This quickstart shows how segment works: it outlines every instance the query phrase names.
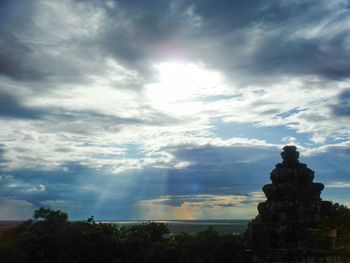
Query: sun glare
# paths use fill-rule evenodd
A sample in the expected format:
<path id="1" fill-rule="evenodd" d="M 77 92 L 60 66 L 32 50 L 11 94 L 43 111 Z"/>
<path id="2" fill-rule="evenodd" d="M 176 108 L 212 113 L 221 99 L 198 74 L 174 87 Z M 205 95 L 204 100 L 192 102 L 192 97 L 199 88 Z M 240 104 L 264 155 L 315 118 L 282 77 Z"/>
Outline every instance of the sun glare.
<path id="1" fill-rule="evenodd" d="M 213 91 L 221 84 L 222 80 L 221 74 L 215 71 L 207 69 L 203 65 L 192 63 L 181 63 L 174 62 L 170 63 L 162 63 L 155 65 L 159 75 L 158 82 L 147 85 L 146 88 L 147 95 L 152 104 L 152 106 L 158 109 L 176 114 L 193 114 L 199 111 L 202 105 L 201 98 L 212 95 Z"/>

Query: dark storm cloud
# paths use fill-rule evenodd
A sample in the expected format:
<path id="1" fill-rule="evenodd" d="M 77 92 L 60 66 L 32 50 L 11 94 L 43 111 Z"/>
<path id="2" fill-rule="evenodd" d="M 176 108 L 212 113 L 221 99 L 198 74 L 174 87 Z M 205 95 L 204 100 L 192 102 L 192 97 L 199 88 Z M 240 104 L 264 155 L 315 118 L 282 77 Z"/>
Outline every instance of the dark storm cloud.
<path id="1" fill-rule="evenodd" d="M 221 9 L 217 13 L 213 2 L 208 23 L 203 27 L 211 27 L 210 23 L 214 20 L 214 25 L 220 25 L 220 21 L 227 21 L 221 23 L 227 23 L 224 32 L 220 32 L 221 26 L 219 30 L 213 30 L 212 39 L 216 36 L 220 44 L 218 50 L 214 50 L 210 59 L 215 62 L 218 67 L 222 66 L 227 69 L 242 71 L 252 76 L 254 82 L 254 77 L 265 77 L 269 74 L 287 74 L 304 75 L 313 74 L 332 79 L 345 78 L 350 76 L 348 54 L 349 48 L 346 44 L 350 32 L 345 30 L 335 31 L 330 34 L 324 33 L 314 36 L 293 36 L 296 32 L 309 26 L 313 29 L 321 26 L 322 21 L 327 21 L 324 28 L 342 20 L 346 21 L 346 17 L 349 13 L 345 6 L 339 5 L 330 6 L 324 3 L 319 5 L 314 1 L 283 1 L 278 2 L 256 1 L 247 8 L 242 8 L 233 5 L 224 7 L 226 16 L 221 16 Z M 252 51 L 245 53 L 245 47 L 252 44 Z M 343 9 L 346 14 L 343 13 L 334 18 L 334 12 L 338 12 Z"/>
<path id="2" fill-rule="evenodd" d="M 280 155 L 282 149 L 250 146 L 242 147 L 237 146 L 229 147 L 223 147 L 207 146 L 199 147 L 194 145 L 190 146 L 180 147 L 173 152 L 177 158 L 186 160 L 195 163 L 186 169 L 169 170 L 168 184 L 172 186 L 168 190 L 168 194 L 173 195 L 196 194 L 232 194 L 247 193 L 258 190 L 265 184 L 270 182 L 269 176 L 276 164 L 282 161 Z M 305 156 L 302 150 L 300 150 L 300 162 L 305 163 L 316 172 L 316 181 L 326 182 L 329 181 L 348 181 L 350 176 L 347 166 L 349 160 L 350 152 L 346 147 L 330 148 L 330 149 L 312 156 Z M 337 158 L 335 162 L 334 157 Z"/>
<path id="3" fill-rule="evenodd" d="M 185 160 L 194 163 L 190 167 L 183 169 L 171 170 L 168 180 L 169 185 L 173 185 L 169 190 L 169 194 L 178 195 L 191 193 L 192 194 L 201 194 L 205 193 L 216 194 L 231 194 L 241 192 L 245 193 L 258 190 L 262 184 L 268 180 L 268 175 L 275 163 L 279 162 L 279 155 L 278 150 L 274 149 L 255 147 L 241 147 L 237 146 L 229 147 L 204 146 L 200 147 L 193 145 L 171 150 L 176 157 L 181 160 Z"/>
<path id="4" fill-rule="evenodd" d="M 21 39 L 23 31 L 31 30 L 30 26 L 31 24 L 31 17 L 33 14 L 33 4 L 28 1 L 1 1 L 0 12 L 0 74 L 19 80 L 39 80 L 45 77 L 45 74 L 38 69 L 37 62 L 33 60 L 33 54 L 37 51 L 27 43 Z"/>
<path id="5" fill-rule="evenodd" d="M 172 10 L 178 6 L 173 6 L 174 1 L 117 1 L 117 11 L 114 10 L 109 12 L 107 21 L 103 31 L 99 38 L 99 42 L 103 50 L 114 56 L 125 65 L 130 68 L 136 69 L 141 73 L 145 79 L 150 78 L 154 69 L 151 67 L 155 60 L 162 59 L 165 52 L 176 49 L 176 45 L 178 34 L 183 30 L 183 26 L 187 26 L 184 20 L 183 10 Z M 115 15 L 120 9 L 119 14 Z"/>
<path id="6" fill-rule="evenodd" d="M 339 94 L 338 99 L 338 103 L 335 105 L 333 105 L 331 106 L 332 112 L 336 117 L 343 116 L 350 117 L 350 90 L 346 90 Z"/>
<path id="7" fill-rule="evenodd" d="M 257 0 L 255 1 L 135 1 L 117 1 L 114 8 L 108 8 L 104 3 L 96 1 L 75 1 L 104 9 L 106 16 L 102 27 L 96 36 L 89 39 L 70 38 L 69 46 L 75 46 L 75 56 L 90 55 L 94 60 L 112 55 L 129 68 L 135 69 L 144 74 L 144 78 L 151 77 L 153 61 L 179 56 L 191 60 L 201 60 L 211 66 L 225 71 L 228 76 L 238 74 L 250 81 L 273 78 L 275 73 L 298 75 L 317 75 L 331 79 L 340 79 L 349 77 L 350 60 L 347 42 L 350 32 L 339 27 L 349 14 L 346 1 L 334 3 L 314 1 L 269 1 Z M 3 4 L 0 30 L 2 34 L 0 54 L 0 73 L 16 79 L 26 79 L 37 80 L 50 76 L 61 76 L 71 80 L 93 70 L 93 66 L 78 60 L 70 60 L 68 56 L 54 57 L 48 53 L 41 51 L 43 47 L 48 48 L 47 44 L 37 44 L 44 41 L 29 42 L 20 35 L 37 29 L 32 16 L 35 4 L 14 2 Z M 309 28 L 310 32 L 319 30 L 319 34 L 304 35 L 298 31 Z M 68 43 L 57 42 L 62 47 L 66 47 Z M 251 47 L 248 52 L 246 47 Z"/>
<path id="8" fill-rule="evenodd" d="M 307 1 L 284 1 L 278 2 L 260 1 L 224 2 L 202 1 L 174 1 L 170 2 L 146 1 L 139 3 L 127 1 L 119 1 L 117 7 L 124 11 L 125 19 L 129 22 L 122 26 L 115 26 L 115 13 L 111 12 L 107 28 L 101 40 L 102 46 L 129 65 L 145 72 L 150 70 L 152 61 L 157 60 L 162 51 L 172 44 L 177 48 L 181 49 L 188 59 L 196 59 L 203 60 L 210 65 L 221 69 L 230 75 L 234 72 L 245 73 L 247 78 L 269 78 L 268 74 L 317 75 L 330 79 L 340 79 L 349 77 L 349 49 L 347 42 L 350 32 L 343 29 L 337 30 L 342 21 L 346 21 L 349 11 L 345 4 L 330 4 L 325 2 Z M 200 17 L 200 26 L 190 30 L 194 22 L 188 14 L 189 10 L 196 16 Z M 319 34 L 311 36 L 307 32 L 309 26 L 311 31 L 318 27 L 322 27 Z M 302 29 L 306 29 L 306 33 L 295 34 Z M 246 51 L 247 46 L 252 46 L 250 52 Z M 328 33 L 321 30 L 333 30 Z"/>
<path id="9" fill-rule="evenodd" d="M 261 74 L 274 73 L 288 73 L 298 75 L 318 75 L 330 79 L 341 79 L 350 77 L 350 73 L 349 69 L 350 65 L 348 61 L 349 57 L 343 55 L 348 53 L 348 47 L 344 45 L 346 39 L 349 35 L 336 36 L 335 39 L 329 40 L 325 40 L 321 37 L 311 40 L 296 39 L 292 40 L 284 40 L 289 36 L 282 32 L 275 36 L 265 40 L 263 45 L 255 52 L 253 60 L 256 63 L 248 65 L 253 69 L 257 71 Z"/>
<path id="10" fill-rule="evenodd" d="M 350 156 L 350 152 L 349 147 L 344 146 L 342 147 L 332 147 L 324 151 L 318 153 L 312 156 L 304 158 L 305 162 L 311 169 L 315 171 L 315 181 L 326 183 L 324 184 L 335 182 L 349 182 L 350 176 L 350 172 L 348 168 L 349 164 Z"/>
<path id="11" fill-rule="evenodd" d="M 16 36 L 12 34 L 0 29 L 1 38 L 0 41 L 0 73 L 7 76 L 11 77 L 15 79 L 26 80 L 38 80 L 43 78 L 45 74 L 36 69 L 36 65 L 32 63 L 31 58 L 32 53 L 33 54 L 34 50 L 30 47 L 24 43 L 19 40 Z"/>
<path id="12" fill-rule="evenodd" d="M 0 91 L 0 118 L 12 118 L 33 119 L 39 119 L 43 113 L 42 111 L 37 109 L 28 107 L 23 105 L 18 98 L 10 94 L 6 93 L 1 93 Z"/>
<path id="13" fill-rule="evenodd" d="M 103 63 L 103 59 L 97 51 L 99 46 L 96 40 L 90 35 L 79 37 L 79 29 L 83 31 L 81 24 L 65 24 L 70 17 L 66 18 L 64 13 L 60 8 L 66 4 L 69 6 L 69 0 L 60 6 L 60 2 L 20 1 L 10 1 L 4 4 L 0 11 L 0 75 L 28 83 L 35 82 L 35 85 L 29 86 L 34 90 L 39 90 L 42 92 L 49 92 L 47 85 L 54 87 L 57 82 L 82 84 L 87 81 L 85 76 L 93 74 L 98 74 L 104 68 L 100 67 L 96 67 L 96 63 Z M 74 26 L 77 33 L 68 32 Z M 66 11 L 70 11 L 68 7 Z M 80 14 L 76 14 L 78 18 Z"/>

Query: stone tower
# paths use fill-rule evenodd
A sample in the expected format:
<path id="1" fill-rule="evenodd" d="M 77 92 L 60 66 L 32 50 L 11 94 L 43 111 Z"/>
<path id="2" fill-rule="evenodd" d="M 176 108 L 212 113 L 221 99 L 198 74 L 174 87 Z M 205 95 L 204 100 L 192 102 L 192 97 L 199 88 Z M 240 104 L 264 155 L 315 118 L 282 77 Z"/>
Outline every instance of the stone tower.
<path id="1" fill-rule="evenodd" d="M 312 233 L 319 225 L 321 218 L 326 215 L 332 203 L 321 200 L 320 195 L 324 187 L 323 183 L 314 183 L 314 171 L 308 168 L 307 165 L 299 162 L 299 153 L 295 146 L 285 146 L 281 155 L 283 161 L 272 170 L 270 178 L 273 183 L 267 184 L 262 188 L 267 198 L 265 202 L 260 203 L 258 206 L 259 215 L 253 221 L 250 226 L 250 235 L 252 244 L 254 248 L 259 250 L 272 249 L 309 249 L 314 247 Z"/>

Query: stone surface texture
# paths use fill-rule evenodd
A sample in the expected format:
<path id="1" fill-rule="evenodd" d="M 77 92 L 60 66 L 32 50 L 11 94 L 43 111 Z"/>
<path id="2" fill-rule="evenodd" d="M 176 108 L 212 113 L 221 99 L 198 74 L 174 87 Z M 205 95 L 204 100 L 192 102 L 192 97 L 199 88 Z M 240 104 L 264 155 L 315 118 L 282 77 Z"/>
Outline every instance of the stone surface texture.
<path id="1" fill-rule="evenodd" d="M 321 200 L 320 194 L 324 187 L 323 183 L 318 183 L 314 182 L 314 171 L 308 168 L 306 164 L 299 162 L 299 153 L 295 146 L 285 146 L 281 155 L 283 161 L 277 164 L 271 173 L 270 179 L 273 183 L 263 186 L 263 191 L 267 197 L 266 201 L 259 204 L 258 207 L 259 214 L 253 221 L 250 226 L 250 237 L 253 248 L 258 250 L 273 249 L 302 250 L 315 249 L 317 245 L 313 241 L 313 234 L 318 228 L 321 219 L 328 214 L 331 206 L 330 202 Z"/>

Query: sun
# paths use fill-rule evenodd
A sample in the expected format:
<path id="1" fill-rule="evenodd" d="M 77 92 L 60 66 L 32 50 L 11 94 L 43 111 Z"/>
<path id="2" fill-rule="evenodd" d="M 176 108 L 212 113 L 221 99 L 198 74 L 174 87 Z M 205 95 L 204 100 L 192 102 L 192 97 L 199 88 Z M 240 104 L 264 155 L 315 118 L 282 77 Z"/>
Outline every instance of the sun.
<path id="1" fill-rule="evenodd" d="M 147 96 L 153 107 L 163 111 L 175 114 L 191 114 L 199 112 L 203 103 L 202 99 L 216 92 L 216 88 L 219 87 L 222 81 L 222 77 L 219 72 L 206 68 L 203 64 L 171 62 L 167 62 L 154 65 L 158 73 L 158 80 L 157 82 L 146 85 L 146 90 Z"/>

